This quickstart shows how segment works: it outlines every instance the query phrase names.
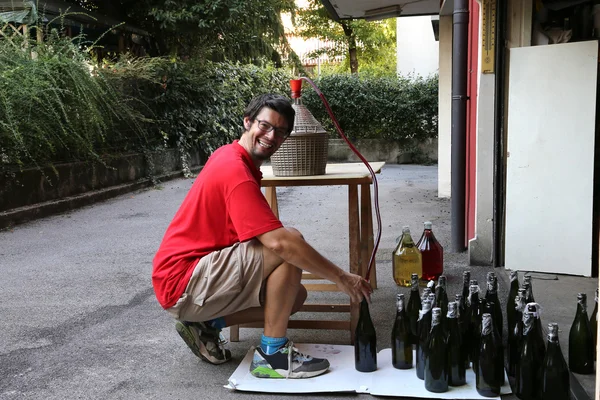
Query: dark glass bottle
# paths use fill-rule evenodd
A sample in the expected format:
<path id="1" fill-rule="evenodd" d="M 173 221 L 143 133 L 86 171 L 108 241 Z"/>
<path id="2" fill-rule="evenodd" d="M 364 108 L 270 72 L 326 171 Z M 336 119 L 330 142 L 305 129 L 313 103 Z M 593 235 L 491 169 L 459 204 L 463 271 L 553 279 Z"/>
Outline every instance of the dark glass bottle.
<path id="1" fill-rule="evenodd" d="M 435 295 L 435 302 L 436 300 L 435 306 L 441 308 L 442 314 L 442 320 L 444 320 L 448 310 L 448 298 L 446 288 L 446 276 L 442 275 L 439 277 Z"/>
<path id="2" fill-rule="evenodd" d="M 465 357 L 466 359 L 462 341 L 462 337 L 459 325 L 459 308 L 457 302 L 448 302 L 448 311 L 446 320 L 448 328 L 448 385 L 453 386 L 460 386 L 466 384 Z"/>
<path id="3" fill-rule="evenodd" d="M 569 368 L 573 373 L 584 374 L 592 374 L 594 371 L 594 365 L 593 354 L 595 350 L 593 343 L 593 338 L 590 330 L 587 312 L 587 297 L 585 293 L 579 293 L 577 296 L 577 311 L 572 325 L 570 330 L 569 339 Z"/>
<path id="4" fill-rule="evenodd" d="M 496 331 L 491 314 L 485 312 L 482 316 L 480 347 L 478 353 L 478 359 L 476 371 L 476 389 L 479 394 L 486 397 L 495 397 L 499 396 L 501 387 L 503 383 L 504 372 L 503 353 L 502 343 L 498 335 L 494 333 Z"/>
<path id="5" fill-rule="evenodd" d="M 434 235 L 432 231 L 432 223 L 428 221 L 424 223 L 424 230 L 421 237 L 417 243 L 417 247 L 420 251 L 422 255 L 422 279 L 426 281 L 438 279 L 443 272 L 443 248 Z"/>
<path id="6" fill-rule="evenodd" d="M 523 334 L 523 312 L 525 311 L 526 303 L 526 289 L 518 289 L 518 293 L 515 299 L 516 323 L 513 329 L 513 336 L 508 338 L 508 375 L 515 378 L 516 372 L 516 368 L 519 361 Z"/>
<path id="7" fill-rule="evenodd" d="M 432 317 L 431 330 L 428 337 L 425 355 L 424 378 L 425 389 L 431 392 L 438 393 L 446 392 L 448 389 L 448 365 L 447 358 L 448 352 L 446 335 L 442 326 L 441 319 L 441 310 L 438 306 L 432 309 Z"/>
<path id="8" fill-rule="evenodd" d="M 517 271 L 510 271 L 510 287 L 508 295 L 506 304 L 507 326 L 507 331 L 508 343 L 514 338 L 514 330 L 516 323 L 516 298 L 518 294 L 519 284 Z"/>
<path id="9" fill-rule="evenodd" d="M 463 271 L 463 280 L 462 295 L 465 302 L 465 304 L 468 300 L 469 295 L 470 279 L 470 271 Z"/>
<path id="10" fill-rule="evenodd" d="M 464 366 L 467 370 L 470 366 L 468 352 L 469 347 L 467 341 L 468 339 L 467 334 L 468 326 L 468 322 L 467 309 L 465 300 L 461 294 L 455 294 L 455 300 L 457 304 L 457 309 L 458 323 L 461 336 L 461 351 L 463 355 Z"/>
<path id="11" fill-rule="evenodd" d="M 498 288 L 498 284 L 497 277 L 494 272 L 488 272 L 487 277 L 487 289 L 486 293 L 485 298 L 488 303 L 493 303 L 492 316 L 494 320 L 494 325 L 500 336 L 502 338 L 503 324 L 503 320 L 501 304 L 500 303 L 497 292 Z"/>
<path id="12" fill-rule="evenodd" d="M 525 288 L 527 294 L 526 299 L 527 303 L 530 303 L 535 302 L 533 292 L 532 277 L 529 275 L 525 275 L 523 279 L 523 288 Z"/>
<path id="13" fill-rule="evenodd" d="M 419 295 L 419 279 L 418 274 L 414 273 L 411 276 L 411 291 L 406 310 L 407 317 L 409 321 L 410 335 L 409 339 L 411 344 L 416 345 L 418 340 L 417 327 L 417 322 L 419 318 L 419 312 L 421 309 L 421 299 Z"/>
<path id="14" fill-rule="evenodd" d="M 473 370 L 475 371 L 478 358 L 480 330 L 479 332 L 478 330 L 480 326 L 481 315 L 480 314 L 479 287 L 476 283 L 470 285 L 469 305 L 468 312 L 468 332 L 469 338 L 468 342 L 470 347 L 469 350 L 469 355 L 472 365 Z M 475 279 L 470 282 L 477 282 Z"/>
<path id="15" fill-rule="evenodd" d="M 558 335 L 558 323 L 551 323 L 548 325 L 547 348 L 546 355 L 542 364 L 542 377 L 541 400 L 570 400 L 570 376 L 568 367 L 561 350 Z"/>
<path id="16" fill-rule="evenodd" d="M 515 393 L 519 399 L 526 400 L 538 399 L 540 395 L 542 368 L 542 363 L 545 357 L 545 347 L 543 341 L 540 344 L 538 336 L 535 312 L 535 308 L 528 305 L 523 314 L 523 336 L 519 361 L 516 368 Z"/>
<path id="17" fill-rule="evenodd" d="M 597 317 L 598 311 L 598 302 L 599 290 L 600 289 L 596 288 L 595 293 L 595 303 L 593 311 L 590 316 L 590 328 L 593 339 L 594 347 L 593 355 L 595 361 L 596 359 L 597 337 L 597 323 L 598 315 Z"/>
<path id="18" fill-rule="evenodd" d="M 398 369 L 410 369 L 413 365 L 413 351 L 412 344 L 410 341 L 410 328 L 409 323 L 404 306 L 404 294 L 397 294 L 396 305 L 396 315 L 391 335 L 392 361 L 393 366 Z"/>
<path id="19" fill-rule="evenodd" d="M 419 338 L 416 351 L 416 374 L 419 379 L 424 379 L 425 354 L 428 336 L 430 331 L 432 318 L 431 308 L 432 302 L 428 299 L 422 299 L 422 309 L 420 313 L 420 318 L 418 322 L 418 332 Z"/>
<path id="20" fill-rule="evenodd" d="M 376 336 L 375 328 L 371 319 L 367 300 L 363 299 L 360 305 L 360 312 L 355 334 L 355 342 L 354 346 L 355 350 L 355 367 L 358 372 L 374 372 L 377 368 L 377 359 Z"/>

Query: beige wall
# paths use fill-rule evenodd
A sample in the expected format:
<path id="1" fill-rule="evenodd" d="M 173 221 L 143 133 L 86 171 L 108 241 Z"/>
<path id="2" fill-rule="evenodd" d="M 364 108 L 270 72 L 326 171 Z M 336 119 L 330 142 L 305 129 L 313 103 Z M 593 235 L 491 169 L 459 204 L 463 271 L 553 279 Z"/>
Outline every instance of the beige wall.
<path id="1" fill-rule="evenodd" d="M 425 77 L 437 73 L 439 65 L 439 48 L 438 43 L 435 38 L 432 26 L 431 16 L 417 16 L 415 17 L 407 17 L 397 18 L 397 73 L 402 76 L 413 75 L 417 75 Z"/>
<path id="2" fill-rule="evenodd" d="M 452 15 L 448 16 L 440 16 L 439 65 L 439 75 L 438 138 L 438 196 L 445 198 L 450 197 L 451 193 L 451 82 L 452 60 Z"/>

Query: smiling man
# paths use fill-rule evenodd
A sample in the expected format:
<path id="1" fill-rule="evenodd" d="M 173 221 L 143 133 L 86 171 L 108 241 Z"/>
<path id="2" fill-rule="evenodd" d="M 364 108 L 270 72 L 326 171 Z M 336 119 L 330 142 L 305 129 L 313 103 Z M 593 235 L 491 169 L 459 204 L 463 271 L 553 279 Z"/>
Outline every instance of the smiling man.
<path id="1" fill-rule="evenodd" d="M 250 322 L 265 321 L 260 345 L 256 348 L 250 370 L 254 376 L 269 378 L 306 378 L 324 373 L 329 367 L 328 361 L 299 353 L 286 335 L 289 316 L 299 310 L 308 294 L 301 284 L 302 270 L 309 271 L 335 283 L 357 303 L 371 294 L 371 286 L 360 276 L 346 272 L 325 258 L 306 242 L 299 231 L 283 225 L 274 215 L 260 189 L 260 167 L 281 145 L 292 132 L 295 114 L 289 100 L 282 96 L 267 94 L 253 99 L 244 112 L 242 138 L 220 148 L 213 153 L 200 173 L 169 226 L 153 261 L 152 281 L 157 298 L 161 305 L 177 319 L 176 330 L 195 355 L 212 364 L 221 364 L 231 359 L 231 352 L 224 348 L 225 341 L 220 332 L 223 327 Z"/>

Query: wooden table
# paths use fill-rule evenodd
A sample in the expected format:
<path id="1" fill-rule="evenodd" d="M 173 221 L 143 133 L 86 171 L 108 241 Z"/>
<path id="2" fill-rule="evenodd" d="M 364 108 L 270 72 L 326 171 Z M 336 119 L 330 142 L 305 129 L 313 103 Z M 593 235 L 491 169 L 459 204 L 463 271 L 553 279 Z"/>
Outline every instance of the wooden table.
<path id="1" fill-rule="evenodd" d="M 344 163 L 342 164 L 327 164 L 325 175 L 290 177 L 274 176 L 272 166 L 264 166 L 260 168 L 263 175 L 261 186 L 265 187 L 265 196 L 276 216 L 279 216 L 276 188 L 290 186 L 322 186 L 343 185 L 348 186 L 349 258 L 349 263 L 350 272 L 364 276 L 367 270 L 368 264 L 374 245 L 370 187 L 372 183 L 372 178 L 366 166 L 362 163 Z M 354 333 L 358 318 L 359 304 L 305 304 L 299 312 L 333 312 L 350 313 L 350 321 L 338 320 L 290 320 L 288 328 L 349 330 L 351 337 L 351 342 L 354 343 Z M 303 283 L 308 291 L 339 291 L 336 285 L 331 283 L 327 284 Z M 239 341 L 239 325 L 230 327 L 230 341 Z M 375 262 L 371 270 L 370 281 L 373 288 L 377 287 Z M 385 162 L 374 162 L 369 164 L 375 173 L 379 173 Z M 323 279 L 312 274 L 304 272 L 303 280 Z M 262 323 L 241 324 L 242 327 L 263 327 Z M 359 200 L 359 185 L 360 187 L 360 203 Z"/>

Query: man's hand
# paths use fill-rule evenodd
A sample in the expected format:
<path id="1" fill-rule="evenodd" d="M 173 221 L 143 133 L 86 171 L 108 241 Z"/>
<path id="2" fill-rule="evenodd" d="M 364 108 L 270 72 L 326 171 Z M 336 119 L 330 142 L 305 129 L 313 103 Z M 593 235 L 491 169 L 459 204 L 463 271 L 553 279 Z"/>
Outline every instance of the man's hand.
<path id="1" fill-rule="evenodd" d="M 344 273 L 341 277 L 340 281 L 337 285 L 339 289 L 348 294 L 353 302 L 357 303 L 361 302 L 364 297 L 370 304 L 370 296 L 372 292 L 371 286 L 365 279 L 358 275 L 350 273 L 344 271 Z"/>

